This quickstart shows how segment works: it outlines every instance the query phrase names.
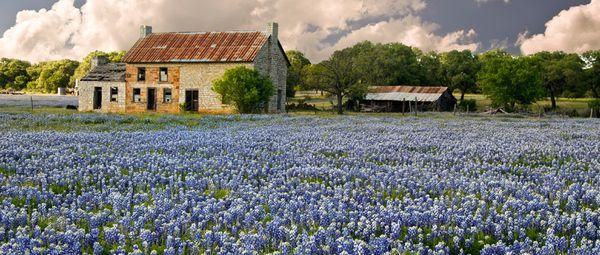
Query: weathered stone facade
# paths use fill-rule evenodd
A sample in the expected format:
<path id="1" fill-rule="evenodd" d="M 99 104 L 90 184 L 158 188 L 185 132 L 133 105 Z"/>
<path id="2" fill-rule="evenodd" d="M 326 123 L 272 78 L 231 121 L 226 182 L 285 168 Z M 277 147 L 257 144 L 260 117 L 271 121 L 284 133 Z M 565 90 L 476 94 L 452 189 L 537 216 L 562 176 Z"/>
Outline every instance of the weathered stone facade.
<path id="1" fill-rule="evenodd" d="M 94 111 L 106 113 L 120 113 L 125 112 L 126 97 L 125 92 L 126 82 L 115 82 L 93 81 L 80 81 L 78 85 L 79 87 L 79 111 Z M 94 96 L 96 88 L 101 88 L 101 109 L 94 109 Z M 111 88 L 117 88 L 117 101 L 111 101 Z"/>
<path id="2" fill-rule="evenodd" d="M 253 64 L 254 68 L 264 75 L 268 75 L 270 77 L 275 89 L 274 93 L 270 100 L 268 108 L 268 113 L 285 113 L 287 77 L 288 66 L 285 54 L 279 46 L 277 41 L 269 40 L 269 42 L 263 46 Z"/>
<path id="3" fill-rule="evenodd" d="M 247 47 L 246 50 L 253 50 L 253 57 L 248 59 L 220 60 L 172 60 L 168 62 L 135 60 L 127 62 L 128 56 L 125 57 L 126 67 L 124 73 L 123 82 L 82 82 L 80 87 L 80 111 L 93 111 L 94 87 L 102 87 L 102 112 L 116 112 L 137 113 L 151 111 L 166 113 L 177 113 L 185 110 L 186 100 L 186 92 L 197 91 L 198 98 L 197 102 L 198 108 L 190 110 L 205 113 L 230 113 L 234 111 L 233 107 L 221 103 L 220 95 L 212 90 L 213 81 L 222 77 L 226 70 L 240 66 L 254 68 L 264 75 L 269 76 L 275 88 L 274 93 L 265 111 L 269 113 L 285 113 L 287 71 L 289 63 L 285 54 L 278 40 L 278 27 L 276 23 L 270 23 L 266 32 L 258 32 L 254 34 L 261 43 Z M 104 102 L 104 99 L 110 100 L 110 88 L 118 83 L 119 97 L 118 102 Z M 138 44 L 151 40 L 151 27 L 144 27 L 144 33 L 134 48 L 139 46 Z M 145 51 L 149 46 L 146 46 L 132 54 L 138 57 L 144 53 L 149 58 L 156 55 Z M 160 68 L 167 68 L 167 81 L 160 82 Z M 139 79 L 138 75 L 140 68 L 145 68 L 145 79 Z M 171 100 L 167 101 L 164 97 L 165 90 L 171 91 Z M 231 57 L 231 54 L 247 54 L 238 50 L 224 54 Z M 147 97 L 154 90 L 154 104 L 148 103 L 152 98 Z M 156 51 L 168 46 L 160 46 L 149 47 Z M 211 49 L 221 50 L 218 45 L 213 43 Z M 189 45 L 186 49 L 193 51 L 195 50 Z M 134 96 L 134 91 L 139 92 L 139 96 Z M 198 46 L 194 46 L 197 52 Z M 173 36 L 182 35 L 177 33 Z M 251 36 L 251 34 L 241 36 Z M 227 45 L 231 43 L 223 43 Z"/>
<path id="4" fill-rule="evenodd" d="M 180 112 L 178 101 L 180 90 L 180 66 L 175 64 L 163 65 L 142 65 L 128 64 L 126 70 L 126 113 L 136 113 L 148 111 L 148 89 L 155 89 L 155 94 L 156 112 L 169 113 L 176 113 Z M 145 81 L 137 81 L 138 67 L 146 67 L 146 74 Z M 159 72 L 161 67 L 164 68 L 168 68 L 167 82 L 161 82 L 159 78 Z M 171 89 L 171 101 L 167 102 L 164 96 L 165 89 Z M 134 89 L 140 89 L 140 101 L 134 101 Z"/>

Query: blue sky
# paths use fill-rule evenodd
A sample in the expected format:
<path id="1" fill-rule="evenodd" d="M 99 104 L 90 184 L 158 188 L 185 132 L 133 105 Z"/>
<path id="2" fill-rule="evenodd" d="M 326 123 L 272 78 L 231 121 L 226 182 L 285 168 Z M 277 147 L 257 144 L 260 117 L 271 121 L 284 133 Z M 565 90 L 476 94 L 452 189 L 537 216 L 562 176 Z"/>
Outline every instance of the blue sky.
<path id="1" fill-rule="evenodd" d="M 321 60 L 334 50 L 345 47 L 362 40 L 370 40 L 382 42 L 398 41 L 427 50 L 471 49 L 480 52 L 496 47 L 502 47 L 516 54 L 546 45 L 557 48 L 553 34 L 544 34 L 546 30 L 545 24 L 558 16 L 560 12 L 575 6 L 581 6 L 593 19 L 600 6 L 600 1 L 580 0 L 514 0 L 507 2 L 503 0 L 335 0 L 328 1 L 308 0 L 303 2 L 287 0 L 222 0 L 220 4 L 212 1 L 172 0 L 158 0 L 155 9 L 145 10 L 151 14 L 145 16 L 137 15 L 129 10 L 119 10 L 120 6 L 141 4 L 142 0 L 61 0 L 61 5 L 51 0 L 0 0 L 0 33 L 9 32 L 0 39 L 0 56 L 19 57 L 33 61 L 57 58 L 78 58 L 85 55 L 84 51 L 96 49 L 105 50 L 127 49 L 135 40 L 138 23 L 148 23 L 160 30 L 183 30 L 256 29 L 269 19 L 281 22 L 283 47 L 304 50 L 312 59 Z M 26 21 L 16 24 L 17 13 L 24 10 L 32 10 Z M 598 39 L 590 32 L 581 44 L 596 46 Z M 565 42 L 564 51 L 579 49 L 577 42 Z M 521 41 L 533 40 L 526 49 L 516 43 L 520 35 L 525 35 Z M 87 38 L 105 39 L 91 44 Z M 57 29 L 56 34 L 48 33 L 48 29 Z M 566 20 L 554 25 L 560 27 Z M 583 15 L 574 12 L 569 16 Z M 42 12 L 42 7 L 51 11 Z M 121 21 L 116 24 L 110 20 Z"/>

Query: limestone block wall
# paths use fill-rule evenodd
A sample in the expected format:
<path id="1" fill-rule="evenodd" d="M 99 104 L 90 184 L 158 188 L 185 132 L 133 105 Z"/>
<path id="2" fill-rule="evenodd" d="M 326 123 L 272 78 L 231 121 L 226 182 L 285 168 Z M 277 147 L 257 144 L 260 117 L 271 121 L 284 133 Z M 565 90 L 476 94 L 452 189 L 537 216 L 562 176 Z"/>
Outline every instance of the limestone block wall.
<path id="1" fill-rule="evenodd" d="M 79 97 L 78 95 L 79 102 L 79 111 L 93 111 L 109 113 L 120 113 L 125 112 L 126 92 L 126 82 L 112 82 L 90 81 L 79 81 Z M 102 108 L 98 110 L 93 109 L 94 92 L 96 87 L 100 87 L 102 90 Z M 111 87 L 116 87 L 118 91 L 117 98 L 117 102 L 110 102 L 110 91 Z"/>
<path id="2" fill-rule="evenodd" d="M 255 68 L 265 75 L 268 75 L 271 79 L 275 88 L 274 94 L 270 99 L 268 109 L 268 113 L 282 113 L 286 112 L 285 106 L 286 104 L 286 99 L 287 73 L 288 69 L 287 62 L 284 55 L 285 53 L 281 50 L 277 44 L 269 42 L 262 47 L 253 64 Z M 278 101 L 278 91 L 281 91 L 281 99 Z M 278 111 L 278 102 L 280 103 Z"/>
<path id="3" fill-rule="evenodd" d="M 240 66 L 245 66 L 249 68 L 253 68 L 252 63 L 197 63 L 193 64 L 185 64 L 181 66 L 181 85 L 180 92 L 182 96 L 178 99 L 180 103 L 185 103 L 185 90 L 198 90 L 199 96 L 199 112 L 220 113 L 228 113 L 234 110 L 231 106 L 222 104 L 221 102 L 220 95 L 212 90 L 213 81 L 222 77 L 226 70 Z"/>
<path id="4" fill-rule="evenodd" d="M 180 111 L 178 102 L 180 97 L 180 65 L 172 64 L 128 64 L 126 68 L 126 80 L 127 84 L 126 93 L 126 112 L 131 113 L 147 112 L 148 96 L 148 88 L 154 88 L 156 92 L 156 112 L 167 113 L 177 113 Z M 168 68 L 168 78 L 166 82 L 159 82 L 159 73 L 162 66 Z M 137 81 L 138 67 L 146 67 L 146 74 L 145 81 Z M 171 89 L 171 102 L 164 101 L 164 93 L 165 89 Z M 140 102 L 134 102 L 133 93 L 134 89 L 140 89 Z"/>

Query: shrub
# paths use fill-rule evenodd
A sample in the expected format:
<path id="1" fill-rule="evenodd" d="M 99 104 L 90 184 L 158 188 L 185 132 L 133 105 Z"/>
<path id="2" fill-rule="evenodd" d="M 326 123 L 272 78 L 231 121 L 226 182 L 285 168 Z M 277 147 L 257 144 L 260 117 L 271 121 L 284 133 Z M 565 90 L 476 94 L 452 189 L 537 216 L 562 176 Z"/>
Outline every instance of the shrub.
<path id="1" fill-rule="evenodd" d="M 467 110 L 472 111 L 476 111 L 477 107 L 476 100 L 470 99 L 468 100 L 464 100 L 460 101 L 458 105 L 459 109 L 466 111 Z"/>
<path id="2" fill-rule="evenodd" d="M 600 117 L 600 99 L 594 99 L 588 103 L 590 110 L 591 108 L 594 112 L 594 117 Z"/>
<path id="3" fill-rule="evenodd" d="M 218 79 L 213 82 L 213 90 L 219 94 L 220 94 L 222 102 L 225 104 L 233 104 L 239 113 L 256 113 L 260 112 L 262 108 L 266 107 L 270 97 L 274 93 L 274 88 L 269 78 L 261 74 L 256 70 L 242 66 L 230 69 L 225 72 L 222 78 Z"/>

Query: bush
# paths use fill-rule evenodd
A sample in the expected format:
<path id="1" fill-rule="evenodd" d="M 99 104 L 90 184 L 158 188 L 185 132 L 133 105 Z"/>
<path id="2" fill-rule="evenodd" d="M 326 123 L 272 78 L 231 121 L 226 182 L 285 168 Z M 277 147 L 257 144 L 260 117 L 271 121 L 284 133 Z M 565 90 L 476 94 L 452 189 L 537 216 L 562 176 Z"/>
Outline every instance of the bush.
<path id="1" fill-rule="evenodd" d="M 594 112 L 594 117 L 600 117 L 600 99 L 594 99 L 588 103 L 590 110 L 591 108 Z"/>
<path id="2" fill-rule="evenodd" d="M 213 82 L 213 90 L 221 95 L 222 104 L 233 104 L 239 113 L 258 113 L 267 106 L 270 97 L 274 92 L 274 88 L 269 78 L 261 74 L 256 70 L 248 68 L 244 66 L 240 66 L 226 71 L 221 79 L 218 79 Z"/>
<path id="3" fill-rule="evenodd" d="M 319 110 L 315 105 L 309 104 L 306 103 L 305 100 L 301 100 L 296 104 L 292 103 L 286 105 L 286 110 L 289 111 L 319 111 Z"/>
<path id="4" fill-rule="evenodd" d="M 458 106 L 461 110 L 465 111 L 469 110 L 470 111 L 476 111 L 477 109 L 477 107 L 476 100 L 470 99 L 468 100 L 463 100 L 459 102 Z"/>

